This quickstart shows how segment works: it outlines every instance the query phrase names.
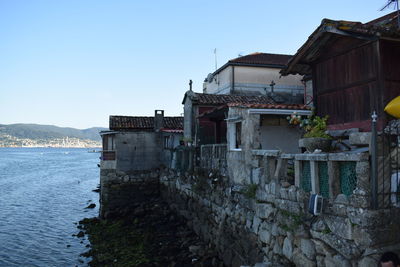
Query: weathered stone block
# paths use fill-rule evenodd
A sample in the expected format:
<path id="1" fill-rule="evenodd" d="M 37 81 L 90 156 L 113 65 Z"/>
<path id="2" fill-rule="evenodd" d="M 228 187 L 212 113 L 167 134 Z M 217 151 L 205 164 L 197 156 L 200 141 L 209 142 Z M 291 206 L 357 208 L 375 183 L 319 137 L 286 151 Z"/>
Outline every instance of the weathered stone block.
<path id="1" fill-rule="evenodd" d="M 351 145 L 360 146 L 367 146 L 370 144 L 371 138 L 371 132 L 360 132 L 356 133 L 351 133 L 349 137 L 349 141 Z"/>
<path id="2" fill-rule="evenodd" d="M 340 204 L 335 204 L 332 206 L 332 210 L 334 213 L 335 214 L 339 216 L 346 216 L 347 214 L 347 209 L 346 205 Z"/>
<path id="3" fill-rule="evenodd" d="M 316 256 L 316 252 L 314 243 L 309 239 L 301 239 L 300 246 L 301 251 L 305 256 L 311 260 L 314 260 Z"/>
<path id="4" fill-rule="evenodd" d="M 366 257 L 362 258 L 358 263 L 358 266 L 361 267 L 374 267 L 378 266 L 378 261 L 375 259 L 371 257 Z"/>
<path id="5" fill-rule="evenodd" d="M 349 203 L 347 196 L 343 194 L 339 194 L 335 199 L 334 203 L 337 204 L 339 204 L 348 205 Z"/>
<path id="6" fill-rule="evenodd" d="M 261 223 L 261 219 L 257 216 L 254 216 L 253 221 L 252 227 L 252 231 L 256 234 L 258 233 L 260 224 Z"/>
<path id="7" fill-rule="evenodd" d="M 252 183 L 255 184 L 260 184 L 261 178 L 263 172 L 263 168 L 253 168 L 251 172 Z"/>
<path id="8" fill-rule="evenodd" d="M 369 191 L 370 187 L 370 165 L 369 161 L 358 161 L 356 164 L 357 185 L 357 188 L 363 189 L 365 191 Z"/>
<path id="9" fill-rule="evenodd" d="M 330 153 L 328 157 L 330 161 L 368 161 L 369 159 L 369 154 L 367 153 Z"/>
<path id="10" fill-rule="evenodd" d="M 288 190 L 288 199 L 292 201 L 297 201 L 297 190 L 295 186 L 290 186 Z"/>
<path id="11" fill-rule="evenodd" d="M 327 225 L 331 231 L 333 233 L 340 237 L 349 240 L 353 239 L 352 238 L 352 225 L 349 219 L 347 218 L 335 216 L 324 216 L 324 220 Z"/>
<path id="12" fill-rule="evenodd" d="M 275 195 L 279 196 L 280 192 L 280 184 L 276 182 L 271 182 L 270 185 L 270 193 Z"/>
<path id="13" fill-rule="evenodd" d="M 267 230 L 260 230 L 259 233 L 259 239 L 263 242 L 267 244 L 269 244 L 271 240 L 271 232 Z"/>
<path id="14" fill-rule="evenodd" d="M 286 188 L 281 187 L 280 190 L 280 197 L 283 199 L 287 199 L 289 198 L 288 193 L 288 189 Z"/>
<path id="15" fill-rule="evenodd" d="M 290 260 L 292 257 L 293 252 L 293 248 L 292 241 L 288 238 L 286 237 L 284 240 L 283 245 L 282 252 L 284 256 Z"/>
<path id="16" fill-rule="evenodd" d="M 370 207 L 370 205 L 371 201 L 369 196 L 365 195 L 360 195 L 354 194 L 352 195 L 351 195 L 349 199 L 352 206 L 357 208 L 361 208 L 365 209 Z"/>
<path id="17" fill-rule="evenodd" d="M 304 202 L 308 197 L 308 195 L 310 195 L 302 190 L 297 190 L 297 194 L 296 192 L 297 198 L 297 202 L 301 203 L 305 203 Z"/>
<path id="18" fill-rule="evenodd" d="M 271 204 L 262 203 L 258 203 L 260 204 L 256 204 L 256 215 L 261 218 L 264 219 L 268 218 L 271 216 L 275 215 L 276 211 L 276 207 L 275 209 Z"/>
<path id="19" fill-rule="evenodd" d="M 313 238 L 319 239 L 321 240 L 337 251 L 347 259 L 350 259 L 359 257 L 361 253 L 360 249 L 354 241 L 347 240 L 340 238 L 334 234 L 332 233 L 324 233 L 318 232 L 311 230 L 311 234 Z"/>
<path id="20" fill-rule="evenodd" d="M 332 257 L 330 256 L 325 257 L 325 266 L 328 267 L 351 267 L 351 265 L 349 261 L 341 256 L 342 255 L 336 255 Z"/>
<path id="21" fill-rule="evenodd" d="M 275 254 L 281 255 L 282 253 L 282 248 L 277 241 L 276 243 L 275 241 L 275 244 L 273 248 L 274 255 Z"/>
<path id="22" fill-rule="evenodd" d="M 309 267 L 314 267 L 316 266 L 315 262 L 310 260 L 297 249 L 295 249 L 295 250 L 292 257 L 292 261 L 294 262 L 296 266 Z"/>

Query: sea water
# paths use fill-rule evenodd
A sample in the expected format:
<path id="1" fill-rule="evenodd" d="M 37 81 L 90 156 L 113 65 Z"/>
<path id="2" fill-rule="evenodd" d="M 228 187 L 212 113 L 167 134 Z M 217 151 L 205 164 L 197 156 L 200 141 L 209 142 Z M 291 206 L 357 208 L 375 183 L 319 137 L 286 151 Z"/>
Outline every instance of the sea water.
<path id="1" fill-rule="evenodd" d="M 91 191 L 97 187 L 99 180 L 99 153 L 88 153 L 88 149 L 32 148 L 0 148 L 0 266 L 85 266 L 87 260 L 79 255 L 89 249 L 85 246 L 89 243 L 85 238 L 78 238 L 72 235 L 79 233 L 75 223 L 86 217 L 94 217 L 98 215 L 98 193 Z M 96 209 L 85 209 L 91 203 L 96 203 Z"/>

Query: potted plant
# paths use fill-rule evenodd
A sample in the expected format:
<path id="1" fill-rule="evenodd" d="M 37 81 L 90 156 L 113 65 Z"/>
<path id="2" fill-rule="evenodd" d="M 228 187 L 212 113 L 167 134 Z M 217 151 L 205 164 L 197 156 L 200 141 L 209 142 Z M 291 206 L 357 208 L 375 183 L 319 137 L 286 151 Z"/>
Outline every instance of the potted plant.
<path id="1" fill-rule="evenodd" d="M 326 133 L 327 129 L 327 121 L 329 116 L 320 117 L 313 114 L 304 119 L 299 115 L 294 113 L 287 118 L 290 124 L 297 125 L 304 130 L 303 138 L 299 140 L 299 147 L 305 147 L 308 152 L 313 152 L 316 150 L 320 150 L 326 152 L 330 150 L 331 143 L 332 141 L 332 137 Z"/>
<path id="2" fill-rule="evenodd" d="M 191 138 L 189 137 L 181 137 L 180 141 L 182 141 L 185 146 L 192 146 L 192 142 L 193 142 Z"/>

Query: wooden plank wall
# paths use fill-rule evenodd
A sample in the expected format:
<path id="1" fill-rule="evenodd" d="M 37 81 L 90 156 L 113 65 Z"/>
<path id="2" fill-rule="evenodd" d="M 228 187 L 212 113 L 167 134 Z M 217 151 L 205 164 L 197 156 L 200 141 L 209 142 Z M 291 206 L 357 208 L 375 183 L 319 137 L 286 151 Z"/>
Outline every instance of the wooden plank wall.
<path id="1" fill-rule="evenodd" d="M 325 52 L 331 56 L 325 58 L 322 54 L 320 59 L 313 68 L 313 77 L 315 77 L 315 94 L 317 102 L 317 114 L 322 116 L 326 115 L 330 115 L 329 124 L 340 124 L 364 121 L 369 119 L 371 112 L 371 107 L 376 105 L 377 100 L 376 96 L 379 92 L 378 87 L 378 67 L 375 47 L 373 42 L 367 42 L 360 46 L 358 39 L 356 45 L 346 38 L 346 41 L 333 43 L 326 49 L 331 49 L 338 53 L 332 56 L 330 52 Z"/>

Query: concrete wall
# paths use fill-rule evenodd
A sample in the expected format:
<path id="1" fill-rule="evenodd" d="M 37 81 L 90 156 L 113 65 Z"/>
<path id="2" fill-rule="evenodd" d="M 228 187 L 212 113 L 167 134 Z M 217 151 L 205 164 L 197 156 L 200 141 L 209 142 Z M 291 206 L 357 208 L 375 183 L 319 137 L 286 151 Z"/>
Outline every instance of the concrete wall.
<path id="1" fill-rule="evenodd" d="M 243 108 L 234 108 L 230 107 L 228 113 L 228 118 L 238 118 L 238 120 L 230 121 L 228 119 L 227 132 L 227 146 L 228 150 L 227 155 L 227 160 L 229 175 L 234 183 L 242 183 L 246 180 L 249 180 L 251 176 L 251 172 L 248 164 L 251 160 L 252 156 L 251 151 L 254 149 L 259 149 L 261 145 L 260 140 L 260 115 L 252 115 L 248 114 L 248 110 Z M 239 122 L 242 122 L 241 130 L 241 137 L 242 145 L 240 149 L 235 149 L 235 136 L 234 134 L 236 130 L 235 123 Z"/>
<path id="2" fill-rule="evenodd" d="M 268 150 L 279 150 L 285 153 L 300 153 L 301 151 L 298 144 L 298 141 L 301 137 L 301 133 L 300 128 L 289 125 L 284 115 L 280 116 L 267 115 L 263 115 L 261 119 L 262 120 L 261 133 L 261 149 Z"/>
<path id="3" fill-rule="evenodd" d="M 161 158 L 160 160 L 162 165 L 169 168 L 174 168 L 172 167 L 175 166 L 174 151 L 174 147 L 175 149 L 180 143 L 181 137 L 182 139 L 182 134 L 178 133 L 162 133 L 163 145 L 161 154 Z M 169 148 L 165 148 L 164 145 L 164 139 L 165 137 L 169 137 Z"/>
<path id="4" fill-rule="evenodd" d="M 280 69 L 274 68 L 258 67 L 236 66 L 234 68 L 234 79 L 235 87 L 233 91 L 237 94 L 244 94 L 248 93 L 255 94 L 265 94 L 270 91 L 270 84 L 272 80 L 275 82 L 274 91 L 277 93 L 302 97 L 304 90 L 304 86 L 301 81 L 302 77 L 299 75 L 290 75 L 281 77 L 279 73 Z M 213 77 L 215 78 L 210 84 L 207 80 L 203 86 L 203 92 L 213 94 L 228 94 L 232 93 L 232 66 L 229 66 Z"/>
<path id="5" fill-rule="evenodd" d="M 148 170 L 156 168 L 160 166 L 160 156 L 163 146 L 160 133 L 140 131 L 141 132 L 120 132 L 115 135 L 115 147 L 117 155 L 117 164 L 116 166 L 117 170 L 128 172 L 131 171 L 144 170 Z"/>
<path id="6" fill-rule="evenodd" d="M 232 81 L 232 66 L 230 66 L 224 69 L 216 75 L 215 75 L 213 80 L 210 84 L 208 81 L 204 82 L 203 87 L 203 91 L 204 93 L 215 94 L 229 94 L 230 92 L 231 85 Z"/>

